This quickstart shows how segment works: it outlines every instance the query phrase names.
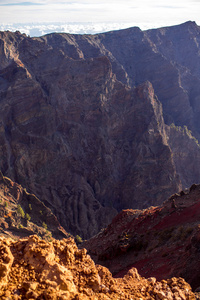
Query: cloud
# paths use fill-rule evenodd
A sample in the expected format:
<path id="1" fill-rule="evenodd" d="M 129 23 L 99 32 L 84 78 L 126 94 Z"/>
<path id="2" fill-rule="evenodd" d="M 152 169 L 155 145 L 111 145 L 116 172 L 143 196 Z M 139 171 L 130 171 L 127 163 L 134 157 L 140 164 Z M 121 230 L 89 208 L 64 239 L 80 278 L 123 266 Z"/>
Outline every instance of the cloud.
<path id="1" fill-rule="evenodd" d="M 160 6 L 155 6 L 156 8 L 167 9 L 171 9 L 169 10 L 174 9 L 183 9 L 186 7 L 182 6 L 174 6 L 170 5 L 172 6 L 168 5 L 158 5 Z"/>
<path id="2" fill-rule="evenodd" d="M 33 24 L 29 23 L 25 24 L 8 24 L 0 25 L 0 30 L 3 31 L 7 30 L 11 31 L 15 32 L 14 31 L 18 30 L 22 33 L 24 33 L 33 37 L 34 36 L 41 36 L 49 33 L 56 32 L 62 32 L 74 34 L 93 34 L 110 31 L 128 28 L 131 27 L 137 26 L 137 24 L 133 22 L 134 23 L 45 23 Z M 149 29 L 148 24 L 143 24 L 142 29 Z M 154 28 L 159 27 L 157 23 L 156 25 L 155 23 Z"/>
<path id="3" fill-rule="evenodd" d="M 114 22 L 104 23 L 80 23 L 76 22 L 72 23 L 42 23 L 34 24 L 30 23 L 24 24 L 8 24 L 0 25 L 0 30 L 3 31 L 8 30 L 13 32 L 17 30 L 21 32 L 31 36 L 31 37 L 36 36 L 41 36 L 49 33 L 56 32 L 63 32 L 73 34 L 93 34 L 105 32 L 122 29 L 138 26 L 141 30 L 145 30 L 153 28 L 157 28 L 172 25 L 176 25 L 178 24 L 169 24 L 169 22 L 161 23 L 158 21 L 153 22 L 155 23 L 143 22 L 139 24 L 136 22 L 130 22 L 112 23 Z"/>
<path id="4" fill-rule="evenodd" d="M 57 2 L 52 0 L 40 0 L 25 2 L 22 0 L 0 0 L 1 12 L 1 23 L 29 23 L 30 21 L 34 23 L 43 22 L 55 23 L 57 22 L 70 23 L 68 22 L 84 23 L 88 22 L 93 23 L 136 23 L 140 28 L 141 24 L 149 24 L 150 29 L 155 22 L 162 26 L 182 23 L 188 20 L 193 20 L 198 23 L 200 20 L 199 10 L 200 6 L 200 0 L 133 0 L 82 0 L 58 0 Z"/>
<path id="5" fill-rule="evenodd" d="M 43 3 L 39 3 L 29 2 L 23 2 L 15 3 L 17 2 L 13 3 L 0 3 L 0 6 L 31 6 L 35 5 L 33 6 L 38 5 L 43 5 Z"/>

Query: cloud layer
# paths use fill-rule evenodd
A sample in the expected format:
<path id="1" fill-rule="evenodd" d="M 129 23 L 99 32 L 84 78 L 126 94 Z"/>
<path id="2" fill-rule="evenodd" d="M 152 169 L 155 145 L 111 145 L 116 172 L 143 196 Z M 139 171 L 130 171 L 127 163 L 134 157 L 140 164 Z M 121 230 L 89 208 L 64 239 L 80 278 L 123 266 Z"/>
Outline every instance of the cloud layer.
<path id="1" fill-rule="evenodd" d="M 24 33 L 31 36 L 31 37 L 36 36 L 41 36 L 49 33 L 56 32 L 62 32 L 74 34 L 93 34 L 116 30 L 132 27 L 137 26 L 137 24 L 135 23 L 41 23 L 33 24 L 29 23 L 25 24 L 21 23 L 22 24 L 6 24 L 0 25 L 0 31 L 4 31 L 8 30 L 13 32 L 18 30 L 22 33 Z M 148 29 L 148 24 L 143 24 L 142 28 L 140 29 Z M 159 25 L 154 24 L 154 28 L 159 27 Z"/>
<path id="2" fill-rule="evenodd" d="M 131 27 L 127 24 L 136 25 L 143 29 L 179 24 L 189 20 L 196 21 L 198 25 L 200 21 L 199 7 L 200 9 L 200 0 L 133 0 L 74 0 L 60 0 L 56 1 L 48 0 L 39 0 L 26 2 L 21 0 L 0 0 L 1 21 L 0 25 L 5 26 L 9 24 L 18 24 L 18 29 L 35 36 L 34 29 L 39 35 L 49 32 L 48 30 L 73 32 L 76 33 L 84 32 L 89 33 L 95 33 L 99 27 L 98 32 L 106 31 L 120 28 Z"/>

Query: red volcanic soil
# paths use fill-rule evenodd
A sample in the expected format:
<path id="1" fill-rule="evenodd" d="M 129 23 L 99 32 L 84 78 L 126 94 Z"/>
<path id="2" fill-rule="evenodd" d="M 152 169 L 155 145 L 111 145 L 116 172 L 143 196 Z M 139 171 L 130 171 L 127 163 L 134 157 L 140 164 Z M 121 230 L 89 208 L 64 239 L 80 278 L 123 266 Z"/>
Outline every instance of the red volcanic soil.
<path id="1" fill-rule="evenodd" d="M 192 222 L 196 219 L 198 219 L 200 212 L 200 200 L 199 198 L 199 202 L 189 207 L 184 208 L 181 212 L 180 210 L 174 212 L 173 215 L 166 216 L 166 217 L 162 219 L 163 220 L 152 229 L 158 230 L 162 230 L 169 227 L 170 226 L 176 226 L 191 222 Z"/>
<path id="2" fill-rule="evenodd" d="M 95 261 L 108 267 L 115 277 L 119 277 L 126 274 L 132 267 L 137 268 L 140 274 L 145 277 L 154 277 L 158 280 L 166 279 L 175 276 L 179 276 L 183 277 L 195 288 L 199 286 L 200 278 L 199 271 L 200 263 L 200 185 L 194 185 L 188 190 L 171 196 L 162 206 L 149 208 L 144 210 L 124 210 L 115 217 L 110 225 L 100 233 L 84 243 L 83 247 L 87 248 L 89 253 Z"/>

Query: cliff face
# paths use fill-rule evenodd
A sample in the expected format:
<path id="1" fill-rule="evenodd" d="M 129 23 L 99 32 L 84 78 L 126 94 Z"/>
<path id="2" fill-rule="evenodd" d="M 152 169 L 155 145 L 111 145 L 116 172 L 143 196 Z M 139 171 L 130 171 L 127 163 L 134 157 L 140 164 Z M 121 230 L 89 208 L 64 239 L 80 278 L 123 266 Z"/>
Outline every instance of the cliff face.
<path id="1" fill-rule="evenodd" d="M 89 58 L 103 56 L 107 56 L 112 64 L 112 68 L 118 80 L 133 87 L 148 80 L 152 83 L 156 94 L 163 105 L 165 123 L 170 124 L 174 122 L 177 126 L 182 126 L 186 125 L 199 138 L 199 95 L 200 91 L 199 84 L 200 77 L 199 70 L 199 37 L 200 29 L 195 22 L 187 22 L 181 25 L 145 31 L 142 31 L 137 27 L 95 35 L 75 35 L 61 34 L 55 39 L 54 35 L 48 35 L 42 38 L 55 50 L 61 45 L 63 53 L 77 59 Z"/>
<path id="2" fill-rule="evenodd" d="M 200 185 L 192 185 L 190 189 L 183 191 L 179 194 L 172 195 L 162 206 L 152 207 L 142 210 L 124 210 L 115 217 L 110 225 L 95 236 L 83 243 L 82 247 L 85 247 L 93 258 L 95 262 L 108 267 L 115 277 L 120 277 L 125 274 L 133 267 L 137 268 L 139 273 L 147 278 L 152 276 L 157 278 L 157 280 L 161 280 L 173 277 L 183 277 L 195 290 L 199 285 L 199 246 L 200 240 L 199 223 L 200 219 L 199 215 L 200 207 Z"/>
<path id="3" fill-rule="evenodd" d="M 131 85 L 137 85 L 148 79 L 153 85 L 156 94 L 163 105 L 164 117 L 166 123 L 170 125 L 173 121 L 176 125 L 182 126 L 186 125 L 190 129 L 199 137 L 199 120 L 198 116 L 199 112 L 199 64 L 199 37 L 200 29 L 195 22 L 187 22 L 181 25 L 151 30 L 142 32 L 139 28 L 132 28 L 100 35 L 101 42 L 113 55 L 120 64 L 122 64 L 130 79 Z M 123 47 L 116 46 L 120 42 Z"/>
<path id="4" fill-rule="evenodd" d="M 170 126 L 166 126 L 166 130 L 168 138 L 168 144 L 169 144 L 173 154 L 173 160 L 175 164 L 176 170 L 180 177 L 181 182 L 184 189 L 190 186 L 194 183 L 200 183 L 200 173 L 199 169 L 200 159 L 200 148 L 198 140 L 193 136 L 190 130 L 185 126 L 182 128 L 173 124 Z"/>
<path id="5" fill-rule="evenodd" d="M 62 226 L 69 232 L 80 235 L 85 238 L 95 234 L 103 227 L 107 225 L 120 209 L 131 207 L 143 208 L 153 204 L 158 204 L 174 192 L 180 189 L 181 184 L 172 159 L 172 153 L 167 141 L 161 105 L 154 93 L 153 85 L 148 81 L 135 88 L 131 88 L 116 79 L 116 75 L 124 82 L 128 83 L 128 77 L 122 65 L 116 59 L 100 42 L 97 36 L 76 36 L 64 34 L 54 34 L 32 39 L 18 33 L 1 32 L 1 54 L 2 58 L 0 68 L 1 75 L 0 88 L 1 92 L 0 113 L 1 120 L 0 129 L 0 168 L 4 174 L 21 184 L 38 197 L 54 212 Z"/>

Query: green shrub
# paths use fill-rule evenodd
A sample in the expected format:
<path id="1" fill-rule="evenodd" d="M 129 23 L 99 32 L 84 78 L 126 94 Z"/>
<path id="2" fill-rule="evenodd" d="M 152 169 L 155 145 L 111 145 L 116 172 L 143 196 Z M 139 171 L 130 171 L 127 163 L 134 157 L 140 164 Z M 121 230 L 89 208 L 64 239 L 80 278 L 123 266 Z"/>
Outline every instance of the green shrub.
<path id="1" fill-rule="evenodd" d="M 47 237 L 52 237 L 52 233 L 49 231 L 47 231 L 48 235 L 47 233 Z"/>
<path id="2" fill-rule="evenodd" d="M 19 204 L 17 207 L 17 212 L 23 219 L 25 216 L 25 214 L 21 206 Z"/>
<path id="3" fill-rule="evenodd" d="M 44 221 L 42 224 L 42 227 L 47 230 L 47 225 Z"/>
<path id="4" fill-rule="evenodd" d="M 83 242 L 82 238 L 78 235 L 77 236 L 76 234 L 75 239 L 77 243 L 82 243 Z"/>
<path id="5" fill-rule="evenodd" d="M 31 219 L 31 218 L 29 214 L 27 212 L 26 214 L 26 218 L 29 222 Z"/>
<path id="6" fill-rule="evenodd" d="M 29 210 L 32 211 L 32 207 L 30 203 L 29 206 Z"/>

